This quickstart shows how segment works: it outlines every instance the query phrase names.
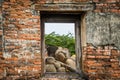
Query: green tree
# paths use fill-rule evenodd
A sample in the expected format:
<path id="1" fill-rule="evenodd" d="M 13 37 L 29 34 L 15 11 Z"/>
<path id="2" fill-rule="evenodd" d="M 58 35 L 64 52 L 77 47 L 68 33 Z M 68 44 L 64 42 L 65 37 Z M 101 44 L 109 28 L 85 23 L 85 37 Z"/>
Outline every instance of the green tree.
<path id="1" fill-rule="evenodd" d="M 65 35 L 63 35 L 55 34 L 55 32 L 51 32 L 53 33 L 47 34 L 45 36 L 45 44 L 49 46 L 59 46 L 64 48 L 68 48 L 71 54 L 74 54 L 75 52 L 75 38 L 71 35 L 73 34 L 69 33 Z"/>

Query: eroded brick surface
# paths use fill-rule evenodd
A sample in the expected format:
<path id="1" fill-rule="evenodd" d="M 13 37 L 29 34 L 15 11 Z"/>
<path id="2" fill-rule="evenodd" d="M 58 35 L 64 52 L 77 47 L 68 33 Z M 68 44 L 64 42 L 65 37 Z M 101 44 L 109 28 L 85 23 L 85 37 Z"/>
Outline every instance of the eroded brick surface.
<path id="1" fill-rule="evenodd" d="M 4 59 L 1 64 L 2 68 L 2 70 L 1 71 L 6 78 L 6 80 L 12 79 L 16 79 L 20 78 L 24 79 L 29 78 L 39 78 L 41 70 L 41 64 L 40 47 L 40 19 L 39 15 L 36 15 L 32 12 L 34 12 L 31 7 L 31 2 L 28 0 L 24 1 L 18 0 L 10 0 L 10 2 L 8 1 L 3 2 L 3 9 L 2 7 L 4 21 L 3 25 L 4 31 L 4 56 L 3 54 Z M 7 79 L 8 75 L 11 78 Z M 5 64 L 3 65 L 2 64 L 3 62 Z"/>
<path id="2" fill-rule="evenodd" d="M 97 48 L 90 44 L 88 44 L 87 47 L 86 46 L 83 50 L 83 52 L 84 58 L 83 56 L 84 71 L 88 76 L 89 74 L 89 79 L 92 80 L 117 80 L 117 79 L 119 80 L 120 78 L 120 63 L 119 59 L 120 55 L 120 51 L 115 48 L 116 47 L 110 46 L 98 46 Z"/>

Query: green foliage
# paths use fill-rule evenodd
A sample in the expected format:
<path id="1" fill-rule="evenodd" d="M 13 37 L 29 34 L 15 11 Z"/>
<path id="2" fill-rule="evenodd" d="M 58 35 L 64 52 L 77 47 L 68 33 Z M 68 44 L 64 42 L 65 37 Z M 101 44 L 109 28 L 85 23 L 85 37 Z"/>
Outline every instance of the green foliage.
<path id="1" fill-rule="evenodd" d="M 67 34 L 68 35 L 63 35 L 55 34 L 55 32 L 51 32 L 53 33 L 47 34 L 45 36 L 45 44 L 51 46 L 59 46 L 64 48 L 68 48 L 71 54 L 74 54 L 75 52 L 75 39 L 72 35 L 71 33 Z"/>

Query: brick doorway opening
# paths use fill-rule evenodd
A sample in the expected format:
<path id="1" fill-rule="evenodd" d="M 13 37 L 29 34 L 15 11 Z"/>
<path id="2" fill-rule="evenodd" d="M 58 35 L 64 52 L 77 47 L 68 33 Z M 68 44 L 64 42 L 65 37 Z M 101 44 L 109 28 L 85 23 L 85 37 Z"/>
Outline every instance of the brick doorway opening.
<path id="1" fill-rule="evenodd" d="M 85 12 L 52 12 L 42 11 L 41 13 L 40 11 L 41 23 L 41 51 L 42 55 L 41 53 L 42 59 L 42 76 L 46 77 L 47 78 L 75 78 L 73 79 L 78 78 L 80 78 L 82 74 L 81 71 L 82 73 L 82 47 L 85 42 L 85 38 L 84 39 L 85 35 L 84 37 L 85 33 L 84 35 L 85 31 L 85 27 L 83 26 L 84 22 L 84 17 L 83 17 L 85 14 Z M 45 46 L 45 23 L 48 23 L 46 22 L 51 23 L 73 23 L 75 24 L 74 29 L 75 27 L 75 47 L 76 59 L 75 61 L 76 65 L 76 69 L 66 72 L 46 72 L 46 65 L 45 50 L 46 49 Z M 82 42 L 83 40 L 84 42 Z M 69 68 L 68 66 L 67 68 Z M 65 30 L 65 27 L 64 28 Z"/>

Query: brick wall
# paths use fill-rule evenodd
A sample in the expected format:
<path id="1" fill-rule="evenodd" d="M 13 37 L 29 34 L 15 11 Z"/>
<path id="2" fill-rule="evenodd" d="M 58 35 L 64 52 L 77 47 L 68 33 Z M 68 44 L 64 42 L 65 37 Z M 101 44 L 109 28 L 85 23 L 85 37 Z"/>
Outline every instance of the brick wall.
<path id="1" fill-rule="evenodd" d="M 95 47 L 91 44 L 88 44 L 87 47 L 84 47 L 83 52 L 83 57 L 84 71 L 88 76 L 89 74 L 89 79 L 92 80 L 119 80 L 120 78 L 120 59 L 119 61 L 120 57 L 120 51 L 116 49 L 117 48 L 109 45 L 105 46 L 101 46 Z"/>
<path id="2" fill-rule="evenodd" d="M 4 69 L 2 65 L 3 65 L 5 61 L 3 55 L 3 33 L 2 20 L 2 5 L 0 5 L 0 78 L 2 78 L 4 76 L 3 71 L 4 73 Z"/>
<path id="3" fill-rule="evenodd" d="M 2 10 L 3 14 L 3 24 L 4 32 L 3 30 L 4 38 L 4 50 L 3 55 L 4 59 L 0 66 L 1 66 L 0 70 L 3 75 L 4 75 L 5 79 L 6 80 L 11 80 L 15 79 L 20 78 L 24 80 L 24 79 L 35 78 L 39 78 L 41 70 L 41 66 L 40 45 L 40 18 L 39 14 L 32 9 L 31 5 L 32 3 L 28 0 L 9 0 L 3 2 Z M 3 77 L 2 75 L 1 79 Z M 0 38 L 1 40 L 1 35 Z"/>
<path id="4" fill-rule="evenodd" d="M 95 2 L 96 6 L 96 10 L 94 11 L 99 12 L 107 12 L 120 13 L 120 2 L 119 4 L 120 0 L 92 0 Z"/>
<path id="5" fill-rule="evenodd" d="M 119 0 L 77 0 L 30 0 L 4 0 L 4 2 L 2 4 L 2 10 L 0 10 L 0 17 L 4 18 L 2 20 L 3 20 L 0 27 L 0 61 L 0 79 L 8 80 L 23 79 L 21 80 L 27 79 L 34 80 L 39 78 L 41 73 L 41 64 L 40 41 L 40 19 L 39 12 L 38 12 L 33 9 L 33 6 L 36 2 L 37 4 L 54 3 L 74 3 L 89 2 L 94 1 L 91 3 L 96 5 L 94 12 L 113 12 L 118 14 L 120 13 L 119 6 Z M 110 66 L 115 60 L 116 62 L 116 66 L 119 66 L 117 65 L 118 61 L 117 62 L 116 58 L 111 58 L 113 56 L 108 56 L 105 58 L 112 60 L 110 59 L 113 59 L 113 62 L 111 60 L 110 62 Z M 86 63 L 88 59 L 86 57 L 85 59 Z M 86 69 L 86 71 L 92 70 L 90 69 Z M 92 56 L 88 55 L 86 56 L 90 57 Z M 101 60 L 99 61 L 106 62 L 102 60 Z M 116 77 L 117 74 L 113 76 Z M 112 69 L 110 70 L 114 70 L 116 69 Z M 100 67 L 103 68 L 105 67 Z"/>

